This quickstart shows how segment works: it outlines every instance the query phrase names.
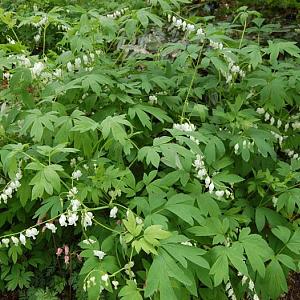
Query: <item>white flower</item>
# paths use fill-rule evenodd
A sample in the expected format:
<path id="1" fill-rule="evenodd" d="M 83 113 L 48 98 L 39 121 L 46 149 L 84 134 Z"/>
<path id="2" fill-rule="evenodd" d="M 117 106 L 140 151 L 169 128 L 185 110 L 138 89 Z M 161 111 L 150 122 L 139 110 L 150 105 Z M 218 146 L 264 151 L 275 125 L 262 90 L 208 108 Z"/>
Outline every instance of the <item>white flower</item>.
<path id="1" fill-rule="evenodd" d="M 84 64 L 88 64 L 89 62 L 88 56 L 87 55 L 83 55 L 83 58 Z"/>
<path id="2" fill-rule="evenodd" d="M 1 198 L 6 205 L 7 201 L 8 198 L 6 194 L 2 193 L 1 196 Z"/>
<path id="3" fill-rule="evenodd" d="M 228 281 L 225 287 L 225 289 L 226 291 L 230 289 L 231 288 L 231 284 L 229 280 L 229 283 Z"/>
<path id="4" fill-rule="evenodd" d="M 247 282 L 248 278 L 247 276 L 243 276 L 242 279 L 242 285 L 243 285 Z"/>
<path id="5" fill-rule="evenodd" d="M 149 103 L 152 105 L 157 103 L 157 97 L 154 95 L 150 95 L 149 98 Z"/>
<path id="6" fill-rule="evenodd" d="M 7 238 L 5 238 L 0 241 L 7 247 L 9 246 L 9 244 L 10 240 Z"/>
<path id="7" fill-rule="evenodd" d="M 51 233 L 56 233 L 57 227 L 52 223 L 46 223 L 45 225 L 47 229 L 51 230 L 53 232 Z"/>
<path id="8" fill-rule="evenodd" d="M 57 69 L 53 72 L 53 76 L 57 77 L 58 78 L 62 77 L 62 69 L 59 68 Z"/>
<path id="9" fill-rule="evenodd" d="M 10 74 L 9 72 L 5 72 L 4 74 L 3 72 L 3 79 L 5 79 L 9 80 L 11 75 Z"/>
<path id="10" fill-rule="evenodd" d="M 119 284 L 119 282 L 114 280 L 111 282 L 114 287 L 115 291 L 116 290 Z"/>
<path id="11" fill-rule="evenodd" d="M 11 196 L 13 192 L 12 188 L 10 187 L 8 187 L 4 192 L 8 197 L 12 197 Z"/>
<path id="12" fill-rule="evenodd" d="M 239 143 L 235 144 L 234 149 L 235 154 L 237 154 L 239 149 L 239 144 L 237 144 Z"/>
<path id="13" fill-rule="evenodd" d="M 73 214 L 68 215 L 68 225 L 69 225 L 73 226 L 72 225 L 76 226 L 76 223 L 78 219 L 78 215 L 75 213 L 71 213 Z"/>
<path id="14" fill-rule="evenodd" d="M 77 180 L 82 176 L 82 172 L 79 170 L 77 170 L 73 172 L 72 175 L 72 179 Z"/>
<path id="15" fill-rule="evenodd" d="M 80 69 L 81 65 L 81 60 L 79 57 L 75 59 L 75 63 L 74 66 L 75 64 L 75 69 L 78 69 L 76 70 Z"/>
<path id="16" fill-rule="evenodd" d="M 277 124 L 277 128 L 280 128 L 282 124 L 282 121 L 278 119 Z"/>
<path id="17" fill-rule="evenodd" d="M 37 64 L 36 62 L 31 70 L 33 77 L 38 76 L 40 75 L 44 68 L 44 64 L 41 62 L 37 62 Z"/>
<path id="18" fill-rule="evenodd" d="M 204 32 L 202 28 L 199 28 L 196 33 L 196 35 L 200 36 L 204 35 Z"/>
<path id="19" fill-rule="evenodd" d="M 65 227 L 68 226 L 67 222 L 66 221 L 67 219 L 65 215 L 63 214 L 62 214 L 59 219 L 59 222 L 62 227 L 65 226 Z"/>
<path id="20" fill-rule="evenodd" d="M 41 36 L 38 34 L 34 36 L 34 39 L 36 43 L 40 40 Z"/>
<path id="21" fill-rule="evenodd" d="M 136 224 L 139 225 L 143 223 L 143 220 L 141 218 L 137 217 L 136 218 Z"/>
<path id="22" fill-rule="evenodd" d="M 87 228 L 85 227 L 92 226 L 92 220 L 94 217 L 92 213 L 93 212 L 88 212 L 84 213 L 84 214 L 82 218 L 82 223 L 85 229 Z"/>
<path id="23" fill-rule="evenodd" d="M 178 28 L 180 28 L 182 24 L 183 21 L 181 19 L 177 19 L 175 23 L 175 26 Z"/>
<path id="24" fill-rule="evenodd" d="M 118 209 L 116 206 L 114 207 L 110 210 L 110 218 L 116 218 L 118 210 Z"/>
<path id="25" fill-rule="evenodd" d="M 16 44 L 15 40 L 10 38 L 7 38 L 8 42 L 13 45 L 14 44 Z"/>
<path id="26" fill-rule="evenodd" d="M 13 243 L 14 243 L 17 247 L 19 243 L 19 239 L 16 237 L 12 236 L 11 239 Z"/>
<path id="27" fill-rule="evenodd" d="M 30 228 L 32 229 L 27 229 L 25 232 L 25 236 L 29 238 L 33 238 L 33 240 L 35 240 L 37 235 L 38 235 L 38 230 L 35 228 Z"/>
<path id="28" fill-rule="evenodd" d="M 277 206 L 278 198 L 274 196 L 273 195 L 272 200 L 273 206 L 276 207 Z"/>
<path id="29" fill-rule="evenodd" d="M 198 154 L 196 155 L 196 159 L 193 164 L 194 166 L 197 170 L 203 168 L 204 166 L 203 158 L 204 158 L 202 155 Z"/>
<path id="30" fill-rule="evenodd" d="M 205 179 L 205 183 L 206 187 L 208 187 L 211 181 L 210 177 L 208 175 Z"/>
<path id="31" fill-rule="evenodd" d="M 243 148 L 245 149 L 247 146 L 247 141 L 245 140 L 243 140 Z"/>
<path id="32" fill-rule="evenodd" d="M 247 75 L 246 74 L 243 70 L 240 70 L 239 73 L 240 77 L 243 78 Z"/>
<path id="33" fill-rule="evenodd" d="M 93 250 L 93 254 L 101 260 L 103 259 L 106 254 L 106 253 L 100 250 Z"/>
<path id="34" fill-rule="evenodd" d="M 273 125 L 275 121 L 274 117 L 273 116 L 270 120 L 270 125 Z"/>
<path id="35" fill-rule="evenodd" d="M 268 121 L 270 119 L 270 115 L 267 111 L 265 114 L 265 121 Z"/>
<path id="36" fill-rule="evenodd" d="M 260 300 L 257 294 L 254 294 L 253 299 L 254 300 Z"/>
<path id="37" fill-rule="evenodd" d="M 180 243 L 183 245 L 184 245 L 192 247 L 193 246 L 191 242 L 187 241 L 183 242 Z"/>
<path id="38" fill-rule="evenodd" d="M 23 233 L 20 233 L 19 239 L 22 245 L 23 243 L 24 247 L 26 243 L 26 238 Z"/>
<path id="39" fill-rule="evenodd" d="M 95 54 L 94 53 L 90 53 L 90 57 L 93 62 L 95 58 Z"/>
<path id="40" fill-rule="evenodd" d="M 231 69 L 232 72 L 235 73 L 239 73 L 240 69 L 240 67 L 236 65 L 233 65 Z"/>
<path id="41" fill-rule="evenodd" d="M 226 78 L 226 82 L 227 84 L 231 82 L 233 78 L 234 77 L 230 74 L 228 74 Z"/>
<path id="42" fill-rule="evenodd" d="M 285 132 L 288 131 L 289 127 L 289 123 L 285 124 Z"/>
<path id="43" fill-rule="evenodd" d="M 67 65 L 67 69 L 69 73 L 70 71 L 70 73 L 74 71 L 74 67 L 71 62 L 68 62 Z"/>
<path id="44" fill-rule="evenodd" d="M 70 191 L 68 192 L 68 196 L 66 197 L 70 198 L 73 197 L 78 193 L 78 189 L 76 187 L 72 187 Z"/>
<path id="45" fill-rule="evenodd" d="M 195 31 L 195 26 L 192 24 L 187 24 L 186 28 L 187 30 L 187 31 L 191 32 Z"/>
<path id="46" fill-rule="evenodd" d="M 228 297 L 232 297 L 232 296 L 234 293 L 233 289 L 232 288 L 228 290 Z"/>
<path id="47" fill-rule="evenodd" d="M 87 239 L 82 241 L 84 242 L 82 243 L 89 245 L 96 243 L 96 241 L 92 239 Z"/>
<path id="48" fill-rule="evenodd" d="M 76 159 L 74 158 L 73 157 L 70 161 L 70 166 L 73 167 L 76 165 Z"/>
<path id="49" fill-rule="evenodd" d="M 254 282 L 250 279 L 248 287 L 252 292 L 254 289 Z"/>
<path id="50" fill-rule="evenodd" d="M 206 174 L 207 176 L 207 172 L 206 169 L 202 168 L 204 169 L 199 169 L 198 174 L 197 172 L 197 177 L 202 180 L 203 179 Z"/>
<path id="51" fill-rule="evenodd" d="M 75 199 L 72 199 L 71 201 L 72 211 L 77 211 L 81 204 L 79 200 Z"/>
<path id="52" fill-rule="evenodd" d="M 209 193 L 212 193 L 214 189 L 214 184 L 212 181 L 209 185 L 208 190 L 209 188 Z"/>
<path id="53" fill-rule="evenodd" d="M 225 192 L 223 190 L 219 190 L 215 192 L 215 195 L 220 198 L 223 197 Z"/>
<path id="54" fill-rule="evenodd" d="M 101 280 L 105 282 L 106 285 L 108 285 L 108 280 L 109 278 L 108 274 L 105 274 L 101 276 Z"/>
<path id="55" fill-rule="evenodd" d="M 194 132 L 196 129 L 195 125 L 187 123 L 182 123 L 184 124 L 173 124 L 173 128 L 181 131 L 188 132 Z"/>

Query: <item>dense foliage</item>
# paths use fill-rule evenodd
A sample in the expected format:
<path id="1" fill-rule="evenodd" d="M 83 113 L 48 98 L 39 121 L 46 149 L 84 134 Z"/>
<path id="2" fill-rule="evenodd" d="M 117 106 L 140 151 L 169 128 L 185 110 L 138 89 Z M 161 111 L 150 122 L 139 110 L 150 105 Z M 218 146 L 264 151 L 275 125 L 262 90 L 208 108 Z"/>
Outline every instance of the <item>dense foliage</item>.
<path id="1" fill-rule="evenodd" d="M 119 3 L 106 2 L 98 9 L 85 9 L 79 6 L 57 6 L 46 12 L 36 7 L 31 13 L 21 5 L 14 11 L 1 9 L 0 14 L 1 26 L 0 35 L 1 109 L 0 114 L 1 156 L 0 253 L 1 268 L 0 287 L 2 292 L 19 291 L 20 299 L 115 299 L 131 300 L 148 299 L 276 299 L 287 290 L 287 277 L 290 271 L 300 271 L 300 231 L 299 227 L 300 187 L 299 132 L 300 50 L 295 42 L 273 37 L 280 25 L 267 23 L 257 11 L 242 7 L 235 12 L 231 22 L 216 22 L 213 17 L 201 17 L 187 6 L 187 0 L 149 0 L 122 7 Z M 115 5 L 120 5 L 117 11 L 104 11 Z"/>

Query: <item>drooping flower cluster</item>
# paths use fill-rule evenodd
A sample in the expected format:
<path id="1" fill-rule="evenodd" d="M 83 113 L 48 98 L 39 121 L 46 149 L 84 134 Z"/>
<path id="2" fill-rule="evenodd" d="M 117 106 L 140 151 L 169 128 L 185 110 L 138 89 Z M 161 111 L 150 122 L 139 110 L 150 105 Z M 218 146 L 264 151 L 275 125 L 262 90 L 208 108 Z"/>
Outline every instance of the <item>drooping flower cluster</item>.
<path id="1" fill-rule="evenodd" d="M 259 300 L 259 297 L 256 292 L 254 283 L 251 278 L 248 277 L 244 275 L 239 272 L 238 275 L 238 276 L 242 276 L 242 280 L 241 281 L 242 285 L 245 285 L 247 282 L 248 280 L 248 288 L 252 295 L 252 299 L 255 300 Z"/>
<path id="2" fill-rule="evenodd" d="M 245 139 L 242 143 L 236 143 L 234 146 L 234 152 L 236 155 L 239 154 L 241 149 L 246 149 L 246 148 L 250 149 L 254 149 L 253 148 L 255 144 L 254 141 L 250 142 L 250 141 Z M 240 146 L 241 144 L 241 148 Z"/>
<path id="3" fill-rule="evenodd" d="M 210 194 L 214 193 L 218 198 L 222 198 L 224 195 L 228 198 L 229 197 L 233 198 L 233 193 L 226 189 L 224 190 L 215 190 L 215 185 L 212 179 L 208 174 L 206 167 L 205 169 L 204 157 L 203 155 L 197 154 L 194 162 L 193 165 L 197 174 L 196 177 L 200 179 L 200 180 L 204 180 L 205 186 Z"/>
<path id="4" fill-rule="evenodd" d="M 45 66 L 42 62 L 36 62 L 32 68 L 31 69 L 32 77 L 35 78 L 41 75 L 42 71 L 44 70 Z"/>
<path id="5" fill-rule="evenodd" d="M 209 46 L 214 49 L 217 50 L 221 50 L 225 47 L 224 46 L 222 42 L 217 42 L 210 39 L 209 42 Z"/>
<path id="6" fill-rule="evenodd" d="M 126 7 L 109 14 L 107 14 L 106 17 L 110 18 L 115 19 L 119 17 L 120 17 L 125 14 L 125 12 L 129 9 Z"/>
<path id="7" fill-rule="evenodd" d="M 196 126 L 193 124 L 190 123 L 176 124 L 177 123 L 173 124 L 173 128 L 181 131 L 188 132 L 194 132 L 196 130 Z"/>
<path id="8" fill-rule="evenodd" d="M 227 70 L 226 74 L 223 74 L 226 79 L 226 83 L 228 84 L 234 82 L 239 76 L 242 80 L 244 78 L 246 74 L 245 71 L 242 70 L 239 65 L 236 64 L 233 59 L 229 56 L 231 53 L 231 51 L 227 50 L 223 55 L 228 64 L 228 72 Z M 219 48 L 221 51 L 223 48 L 222 49 Z"/>
<path id="9" fill-rule="evenodd" d="M 157 104 L 157 97 L 154 95 L 150 95 L 149 98 L 149 104 L 151 104 L 152 105 Z"/>
<path id="10" fill-rule="evenodd" d="M 195 25 L 191 24 L 188 23 L 180 18 L 176 18 L 175 16 L 171 16 L 169 13 L 168 17 L 168 21 L 172 23 L 172 25 L 178 29 L 178 30 L 182 30 L 184 32 L 186 31 L 188 33 L 194 32 L 196 30 Z"/>
<path id="11" fill-rule="evenodd" d="M 69 61 L 66 65 L 67 71 L 70 73 L 74 73 L 74 71 L 78 71 L 82 68 L 84 68 L 85 71 L 89 71 L 89 72 L 93 70 L 93 68 L 92 64 L 93 64 L 95 60 L 95 54 L 91 52 L 86 54 L 85 54 L 81 57 L 79 57 L 75 58 L 74 62 Z M 97 55 L 101 54 L 97 51 L 96 50 L 96 55 Z"/>
<path id="12" fill-rule="evenodd" d="M 135 275 L 133 271 L 132 272 L 133 265 L 134 267 L 134 263 L 135 262 L 132 261 L 128 262 L 126 265 L 125 263 L 124 269 L 125 267 L 125 272 L 128 276 L 132 278 L 136 276 Z"/>
<path id="13" fill-rule="evenodd" d="M 185 122 L 187 123 L 179 124 L 173 124 L 173 128 L 184 132 L 192 132 L 196 131 L 196 126 L 193 124 L 189 123 Z M 199 140 L 195 138 L 196 137 L 189 135 L 191 136 L 189 136 L 191 140 L 195 142 L 195 143 L 199 145 Z"/>
<path id="14" fill-rule="evenodd" d="M 23 245 L 27 244 L 26 243 L 26 238 L 32 238 L 34 241 L 39 232 L 34 226 L 33 228 L 29 228 L 19 234 L 19 238 L 15 236 L 11 236 L 6 238 L 2 238 L 0 245 L 1 246 L 9 247 L 10 243 L 14 244 L 12 245 L 17 245 L 20 243 Z"/>
<path id="15" fill-rule="evenodd" d="M 266 112 L 264 108 L 260 107 L 259 106 L 256 110 L 256 112 L 260 115 L 264 115 L 264 120 L 265 122 L 269 122 L 271 126 L 275 126 L 279 129 L 281 128 L 283 124 L 282 120 L 278 119 L 277 120 L 272 116 L 271 116 L 269 112 Z M 283 142 L 283 141 L 289 137 L 285 135 L 282 135 L 274 131 L 271 131 L 271 134 L 275 137 L 281 147 Z M 289 122 L 288 124 L 287 122 L 284 127 L 284 131 L 287 132 L 290 126 Z"/>
<path id="16" fill-rule="evenodd" d="M 121 191 L 120 189 L 116 189 L 114 190 L 110 190 L 108 193 L 111 198 L 111 201 L 114 201 L 116 198 L 121 196 Z"/>
<path id="17" fill-rule="evenodd" d="M 60 226 L 64 227 L 71 226 L 75 226 L 78 224 L 76 223 L 78 220 L 78 209 L 80 208 L 81 204 L 79 200 L 75 198 L 78 193 L 78 191 L 76 187 L 74 187 L 68 192 L 67 197 L 70 201 L 70 206 L 67 211 L 66 213 L 62 214 L 59 218 L 59 220 Z"/>
<path id="18" fill-rule="evenodd" d="M 232 286 L 230 281 L 228 281 L 225 288 L 228 298 L 228 299 L 235 300 L 237 299 Z"/>
<path id="19" fill-rule="evenodd" d="M 290 157 L 288 158 L 300 160 L 300 155 L 293 150 L 289 149 L 287 149 L 283 151 Z"/>
<path id="20" fill-rule="evenodd" d="M 21 185 L 20 182 L 22 175 L 21 169 L 19 169 L 15 176 L 15 179 L 9 182 L 4 189 L 0 195 L 0 205 L 2 201 L 6 204 L 8 199 L 11 198 L 12 198 L 13 193 L 17 191 Z"/>
<path id="21" fill-rule="evenodd" d="M 45 26 L 48 21 L 48 18 L 46 14 L 42 16 L 39 21 L 35 23 L 34 21 L 32 24 L 33 26 L 38 29 L 38 32 L 34 37 L 35 42 L 38 43 L 40 41 L 42 33 L 42 29 L 44 25 Z"/>

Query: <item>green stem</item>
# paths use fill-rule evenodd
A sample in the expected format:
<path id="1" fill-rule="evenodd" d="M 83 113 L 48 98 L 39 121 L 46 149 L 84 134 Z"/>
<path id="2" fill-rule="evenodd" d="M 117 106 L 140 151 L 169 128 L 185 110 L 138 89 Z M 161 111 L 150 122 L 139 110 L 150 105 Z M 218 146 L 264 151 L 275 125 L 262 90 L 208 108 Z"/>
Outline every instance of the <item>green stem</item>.
<path id="1" fill-rule="evenodd" d="M 247 21 L 245 20 L 242 34 L 239 45 L 239 49 L 241 49 L 242 44 L 244 37 L 247 25 Z"/>
<path id="2" fill-rule="evenodd" d="M 47 24 L 45 24 L 43 35 L 43 57 L 45 55 L 46 41 L 46 36 Z"/>
<path id="3" fill-rule="evenodd" d="M 202 53 L 204 46 L 204 42 L 200 50 L 197 61 L 192 78 L 191 82 L 190 83 L 188 91 L 184 102 L 181 116 L 180 121 L 180 123 L 182 123 L 184 119 L 185 113 L 188 105 L 188 101 L 191 90 L 197 73 L 199 64 L 200 63 L 200 59 L 202 55 Z"/>
<path id="4" fill-rule="evenodd" d="M 14 29 L 12 27 L 11 29 L 17 41 L 20 42 L 20 41 Z"/>

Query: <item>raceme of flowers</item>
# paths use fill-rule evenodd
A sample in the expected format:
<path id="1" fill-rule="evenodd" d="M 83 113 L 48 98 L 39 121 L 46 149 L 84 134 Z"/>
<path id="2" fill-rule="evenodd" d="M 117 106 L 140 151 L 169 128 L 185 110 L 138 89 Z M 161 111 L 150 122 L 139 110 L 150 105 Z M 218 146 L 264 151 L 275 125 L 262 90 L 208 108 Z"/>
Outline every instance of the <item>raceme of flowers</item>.
<path id="1" fill-rule="evenodd" d="M 0 195 L 0 205 L 3 200 L 3 203 L 7 204 L 8 199 L 12 198 L 14 192 L 15 192 L 19 189 L 21 185 L 20 181 L 22 177 L 22 174 L 21 169 L 19 169 L 15 176 L 15 179 L 9 182 L 6 186 L 2 191 Z"/>

